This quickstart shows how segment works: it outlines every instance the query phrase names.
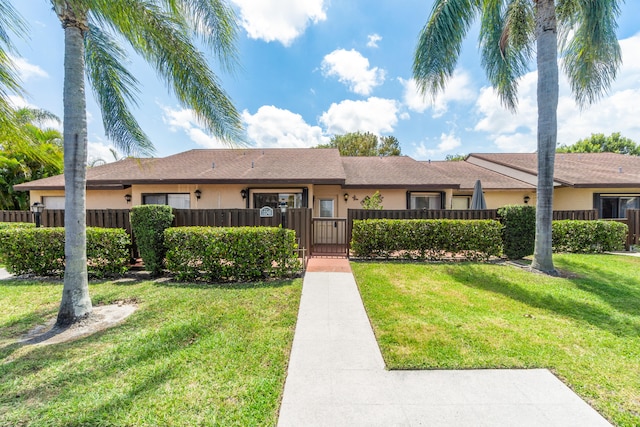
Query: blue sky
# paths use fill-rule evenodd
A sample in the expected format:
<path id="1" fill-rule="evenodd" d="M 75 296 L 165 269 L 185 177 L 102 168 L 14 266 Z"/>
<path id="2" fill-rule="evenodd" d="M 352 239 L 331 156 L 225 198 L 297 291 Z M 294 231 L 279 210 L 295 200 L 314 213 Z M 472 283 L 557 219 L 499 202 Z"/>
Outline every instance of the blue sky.
<path id="1" fill-rule="evenodd" d="M 536 144 L 536 75 L 534 67 L 520 82 L 518 114 L 513 115 L 502 107 L 485 80 L 477 49 L 477 27 L 473 28 L 465 42 L 457 70 L 446 91 L 432 103 L 417 94 L 411 76 L 411 65 L 417 37 L 431 10 L 432 0 L 231 0 L 241 20 L 239 43 L 239 67 L 232 73 L 219 72 L 220 81 L 242 115 L 250 144 L 256 147 L 308 147 L 328 142 L 332 135 L 358 131 L 395 136 L 400 141 L 403 153 L 422 160 L 440 160 L 448 154 L 479 152 L 534 152 Z M 572 100 L 566 82 L 562 80 L 559 107 L 559 142 L 570 144 L 593 133 L 619 132 L 640 143 L 640 54 L 640 1 L 626 0 L 618 23 L 624 63 L 610 92 L 596 105 L 580 112 Z M 47 0 L 11 0 L 30 25 L 30 40 L 18 43 L 20 57 L 15 58 L 28 96 L 14 103 L 46 109 L 62 117 L 63 31 Z M 151 69 L 132 55 L 128 67 L 142 83 L 138 107 L 134 111 L 141 125 L 155 145 L 159 157 L 191 149 L 224 147 L 220 142 L 204 133 L 189 110 L 181 107 Z M 88 88 L 89 157 L 114 160 L 108 149 L 111 145 L 104 135 L 99 111 Z"/>

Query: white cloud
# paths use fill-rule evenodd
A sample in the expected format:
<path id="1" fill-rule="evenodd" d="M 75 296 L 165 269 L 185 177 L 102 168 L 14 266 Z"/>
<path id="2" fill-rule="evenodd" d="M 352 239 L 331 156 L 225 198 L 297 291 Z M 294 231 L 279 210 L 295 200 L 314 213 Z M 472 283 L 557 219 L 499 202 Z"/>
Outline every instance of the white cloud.
<path id="1" fill-rule="evenodd" d="M 101 142 L 97 142 L 89 141 L 87 147 L 88 165 L 97 165 L 106 163 L 110 163 L 116 161 L 113 155 L 113 153 L 109 150 L 113 149 L 113 146 L 105 144 Z"/>
<path id="2" fill-rule="evenodd" d="M 453 152 L 454 150 L 462 145 L 461 139 L 456 135 L 453 130 L 448 133 L 442 133 L 437 141 L 438 141 L 436 148 L 429 148 L 427 145 L 428 142 L 423 142 L 416 146 L 415 149 L 414 156 L 418 159 L 431 159 L 435 157 L 438 158 L 443 157 L 444 154 Z"/>
<path id="3" fill-rule="evenodd" d="M 373 48 L 378 48 L 378 44 L 377 43 L 382 40 L 382 37 L 380 35 L 373 33 L 375 34 L 372 34 L 368 35 L 368 39 L 367 46 Z"/>
<path id="4" fill-rule="evenodd" d="M 326 128 L 328 133 L 333 134 L 341 134 L 360 131 L 365 132 L 371 132 L 375 134 L 389 133 L 393 131 L 394 127 L 398 123 L 399 106 L 397 101 L 389 99 L 383 99 L 375 97 L 371 97 L 364 101 L 360 101 L 344 100 L 338 104 L 333 103 L 327 111 L 322 114 L 320 121 Z"/>
<path id="5" fill-rule="evenodd" d="M 380 85 L 384 82 L 385 72 L 377 67 L 370 68 L 369 60 L 353 49 L 348 51 L 343 49 L 338 49 L 324 56 L 321 67 L 325 76 L 330 76 L 337 77 L 339 81 L 347 85 L 352 92 L 362 95 L 368 95 L 372 92 L 373 88 Z"/>
<path id="6" fill-rule="evenodd" d="M 232 2 L 240 8 L 241 24 L 251 39 L 261 39 L 267 42 L 277 41 L 288 47 L 298 36 L 304 32 L 309 23 L 316 23 L 326 20 L 324 0 L 259 0 L 232 0 Z"/>
<path id="7" fill-rule="evenodd" d="M 10 60 L 12 61 L 21 80 L 25 82 L 35 77 L 48 78 L 49 76 L 47 72 L 38 66 L 30 63 L 24 58 L 15 56 L 9 55 Z"/>
<path id="8" fill-rule="evenodd" d="M 414 79 L 405 80 L 401 78 L 398 79 L 404 87 L 403 101 L 408 108 L 414 111 L 421 113 L 432 107 L 432 117 L 436 118 L 440 117 L 448 111 L 449 104 L 455 102 L 462 102 L 467 103 L 476 99 L 477 94 L 473 88 L 470 75 L 465 71 L 458 69 L 447 83 L 444 92 L 440 93 L 431 103 L 431 100 L 421 94 Z"/>
<path id="9" fill-rule="evenodd" d="M 196 144 L 204 148 L 228 148 L 230 145 L 222 141 L 217 138 L 206 133 L 201 125 L 200 126 L 193 110 L 184 108 L 174 109 L 165 106 L 161 106 L 163 113 L 163 122 L 169 125 L 169 130 L 175 132 L 182 130 Z"/>
<path id="10" fill-rule="evenodd" d="M 571 94 L 569 84 L 563 74 L 560 75 L 560 93 L 558 107 L 558 143 L 569 145 L 594 133 L 610 134 L 618 131 L 624 136 L 640 142 L 640 123 L 637 118 L 637 104 L 640 97 L 640 60 L 636 54 L 640 49 L 640 34 L 620 41 L 623 57 L 623 64 L 616 79 L 607 95 L 593 105 L 583 110 L 577 106 Z M 534 152 L 537 147 L 537 103 L 536 99 L 537 71 L 525 74 L 520 83 L 518 92 L 519 102 L 517 114 L 512 114 L 501 106 L 492 88 L 483 88 L 475 106 L 482 117 L 475 125 L 475 131 L 488 132 L 498 150 L 512 152 Z"/>
<path id="11" fill-rule="evenodd" d="M 273 106 L 266 105 L 259 108 L 257 112 L 252 115 L 246 110 L 242 112 L 242 117 L 247 126 L 247 132 L 249 140 L 255 143 L 257 147 L 264 148 L 305 148 L 327 143 L 331 140 L 323 134 L 322 129 L 317 126 L 311 126 L 305 122 L 301 115 Z"/>

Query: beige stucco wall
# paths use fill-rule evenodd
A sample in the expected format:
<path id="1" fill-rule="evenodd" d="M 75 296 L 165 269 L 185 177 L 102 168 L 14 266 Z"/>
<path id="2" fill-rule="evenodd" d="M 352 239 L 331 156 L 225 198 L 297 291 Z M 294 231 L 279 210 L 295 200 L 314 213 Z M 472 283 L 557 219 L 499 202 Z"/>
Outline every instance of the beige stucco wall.
<path id="1" fill-rule="evenodd" d="M 181 185 L 135 185 L 128 189 L 108 190 L 87 190 L 87 209 L 125 209 L 141 204 L 143 194 L 154 193 L 185 193 L 190 194 L 191 209 L 245 208 L 247 202 L 242 199 L 240 192 L 246 185 L 193 184 Z M 347 217 L 347 209 L 359 209 L 364 197 L 373 195 L 377 189 L 345 189 L 338 185 L 308 185 L 309 206 L 319 215 L 319 200 L 327 198 L 334 199 L 335 217 Z M 565 187 L 554 190 L 554 210 L 574 210 L 593 209 L 593 193 L 620 194 L 640 194 L 640 188 L 576 188 Z M 536 192 L 523 190 L 500 191 L 484 190 L 488 209 L 496 209 L 502 206 L 516 204 L 524 204 L 523 200 L 525 196 L 529 196 L 529 205 L 536 206 Z M 383 189 L 379 192 L 383 197 L 383 208 L 388 209 L 406 209 L 406 189 Z M 42 200 L 45 196 L 64 196 L 64 190 L 33 190 L 30 197 L 33 202 Z M 256 186 L 251 186 L 251 192 L 272 191 L 299 191 L 303 186 L 265 186 L 261 189 Z M 445 190 L 446 208 L 450 209 L 453 196 L 463 195 L 472 196 L 469 192 Z M 201 190 L 201 197 L 198 201 L 194 194 L 195 189 Z M 127 204 L 125 198 L 126 193 L 132 196 L 132 202 Z M 348 201 L 344 200 L 344 193 L 349 194 Z M 353 199 L 354 194 L 358 200 Z"/>

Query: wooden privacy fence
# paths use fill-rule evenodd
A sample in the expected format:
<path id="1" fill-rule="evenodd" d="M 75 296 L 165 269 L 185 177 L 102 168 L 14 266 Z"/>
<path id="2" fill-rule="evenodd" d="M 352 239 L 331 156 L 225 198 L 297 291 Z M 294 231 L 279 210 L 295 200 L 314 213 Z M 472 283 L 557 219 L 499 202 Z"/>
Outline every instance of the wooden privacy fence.
<path id="1" fill-rule="evenodd" d="M 281 209 L 273 209 L 273 217 L 260 217 L 260 209 L 174 209 L 174 219 L 173 226 L 213 226 L 228 227 L 251 226 L 279 226 L 282 221 Z M 125 209 L 86 210 L 86 225 L 92 227 L 117 228 L 124 228 L 131 236 L 130 210 Z M 296 231 L 300 249 L 310 249 L 311 243 L 311 209 L 288 209 L 286 212 L 285 227 Z M 41 215 L 41 224 L 45 227 L 64 227 L 64 210 L 57 210 L 45 209 Z M 33 215 L 30 211 L 0 211 L 0 222 L 34 222 Z"/>
<path id="2" fill-rule="evenodd" d="M 640 243 L 640 209 L 628 209 L 626 212 L 627 217 L 626 222 L 628 226 L 628 232 L 626 249 L 629 250 L 631 245 L 635 246 L 637 247 Z"/>

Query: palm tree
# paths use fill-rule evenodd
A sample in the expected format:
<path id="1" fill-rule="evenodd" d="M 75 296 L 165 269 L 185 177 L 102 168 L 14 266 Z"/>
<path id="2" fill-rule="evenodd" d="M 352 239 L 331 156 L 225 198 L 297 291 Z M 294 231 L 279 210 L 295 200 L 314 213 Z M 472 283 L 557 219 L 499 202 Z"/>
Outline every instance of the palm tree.
<path id="1" fill-rule="evenodd" d="M 58 326 L 70 324 L 90 314 L 92 310 L 88 289 L 86 258 L 85 194 L 87 151 L 87 135 L 85 85 L 86 76 L 100 107 L 106 135 L 118 149 L 128 154 L 147 155 L 153 153 L 153 146 L 130 112 L 129 105 L 136 102 L 136 78 L 125 68 L 126 52 L 115 40 L 123 40 L 153 67 L 182 104 L 192 108 L 200 122 L 213 134 L 227 142 L 241 139 L 242 131 L 239 114 L 219 84 L 203 53 L 194 46 L 198 40 L 212 50 L 225 69 L 231 70 L 235 62 L 236 16 L 224 0 L 49 0 L 63 27 L 65 51 L 64 55 L 63 124 L 65 188 L 65 269 L 63 295 L 57 319 Z M 0 12 L 8 12 L 5 5 Z"/>
<path id="2" fill-rule="evenodd" d="M 576 101 L 582 107 L 595 102 L 614 80 L 621 61 L 620 49 L 615 32 L 620 0 L 596 0 L 585 2 L 574 0 L 536 0 L 436 0 L 429 19 L 420 35 L 414 58 L 413 74 L 422 93 L 434 96 L 443 89 L 448 78 L 452 76 L 459 56 L 462 41 L 475 18 L 480 18 L 480 43 L 483 66 L 491 83 L 505 106 L 512 111 L 516 111 L 518 79 L 528 71 L 528 66 L 535 54 L 538 72 L 537 93 L 538 115 L 537 143 L 538 174 L 535 247 L 532 268 L 551 274 L 556 274 L 552 259 L 551 233 L 554 163 L 557 134 L 558 74 L 558 51 L 561 55 L 563 68 L 568 78 Z"/>

